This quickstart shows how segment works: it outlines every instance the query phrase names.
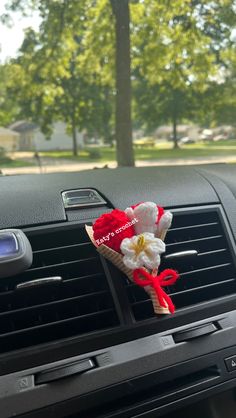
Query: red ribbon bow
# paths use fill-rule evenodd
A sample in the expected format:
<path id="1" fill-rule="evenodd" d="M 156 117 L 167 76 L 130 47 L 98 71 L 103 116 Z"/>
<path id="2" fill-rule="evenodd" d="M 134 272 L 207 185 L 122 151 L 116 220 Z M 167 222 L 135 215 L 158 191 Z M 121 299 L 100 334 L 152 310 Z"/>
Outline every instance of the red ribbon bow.
<path id="1" fill-rule="evenodd" d="M 166 269 L 158 275 L 154 276 L 152 275 L 142 268 L 140 268 L 133 271 L 133 278 L 135 283 L 141 287 L 152 286 L 155 290 L 157 297 L 161 306 L 165 308 L 168 306 L 169 311 L 174 314 L 175 310 L 175 307 L 171 299 L 162 288 L 166 286 L 173 285 L 179 277 L 179 274 L 174 270 L 170 269 Z M 145 277 L 140 279 L 140 276 Z"/>

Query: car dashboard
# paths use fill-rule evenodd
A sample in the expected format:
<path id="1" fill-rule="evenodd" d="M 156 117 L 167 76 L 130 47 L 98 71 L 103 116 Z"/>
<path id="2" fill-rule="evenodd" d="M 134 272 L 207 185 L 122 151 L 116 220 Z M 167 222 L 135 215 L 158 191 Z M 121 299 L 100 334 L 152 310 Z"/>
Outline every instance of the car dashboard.
<path id="1" fill-rule="evenodd" d="M 0 279 L 0 398 L 1 418 L 17 417 L 26 418 L 76 418 L 102 418 L 157 417 L 230 389 L 236 386 L 236 252 L 236 165 L 219 165 L 101 169 L 72 173 L 0 177 L 0 229 L 19 228 L 27 235 L 33 250 L 33 264 L 27 271 L 14 276 Z M 173 222 L 166 238 L 166 255 L 193 250 L 197 251 L 197 257 L 177 258 L 168 265 L 168 258 L 163 259 L 162 266 L 176 269 L 181 274 L 178 282 L 168 290 L 177 308 L 174 315 L 155 315 L 148 294 L 128 280 L 116 267 L 99 255 L 86 234 L 85 224 L 90 224 L 102 214 L 117 208 L 124 209 L 135 202 L 153 201 L 174 213 Z M 66 207 L 63 192 L 88 190 L 98 192 L 102 199 L 99 205 Z M 41 286 L 19 286 L 20 284 L 57 276 L 63 279 Z"/>

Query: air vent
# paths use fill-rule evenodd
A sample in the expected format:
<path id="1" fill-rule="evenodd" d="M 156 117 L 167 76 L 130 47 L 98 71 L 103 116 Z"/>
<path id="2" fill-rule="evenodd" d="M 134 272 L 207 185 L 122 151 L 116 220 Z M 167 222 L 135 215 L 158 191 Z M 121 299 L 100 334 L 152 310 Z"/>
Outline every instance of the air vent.
<path id="1" fill-rule="evenodd" d="M 223 296 L 232 294 L 236 292 L 236 272 L 229 243 L 224 228 L 222 218 L 218 209 L 209 211 L 192 211 L 188 213 L 180 212 L 175 212 L 172 228 L 168 233 L 166 239 L 166 255 L 184 251 L 196 250 L 199 255 L 182 257 L 162 262 L 162 269 L 170 267 L 178 270 L 181 277 L 175 286 L 166 289 L 171 296 L 177 308 L 179 309 L 203 302 L 212 300 Z M 127 282 L 127 290 L 130 303 L 132 307 L 135 319 L 139 321 L 154 316 L 151 302 L 146 293 L 140 288 Z"/>
<path id="2" fill-rule="evenodd" d="M 72 229 L 64 229 L 60 227 L 58 231 L 43 231 L 28 235 L 33 249 L 34 259 L 32 267 L 23 274 L 11 278 L 1 279 L 0 284 L 0 352 L 4 352 L 53 341 L 59 339 L 72 337 L 118 326 L 118 320 L 104 272 L 98 255 L 92 244 L 88 240 L 83 228 L 78 225 Z M 57 281 L 53 284 L 48 284 L 34 288 L 30 287 L 16 290 L 18 284 L 32 281 L 36 279 L 52 277 L 62 277 L 62 281 Z"/>

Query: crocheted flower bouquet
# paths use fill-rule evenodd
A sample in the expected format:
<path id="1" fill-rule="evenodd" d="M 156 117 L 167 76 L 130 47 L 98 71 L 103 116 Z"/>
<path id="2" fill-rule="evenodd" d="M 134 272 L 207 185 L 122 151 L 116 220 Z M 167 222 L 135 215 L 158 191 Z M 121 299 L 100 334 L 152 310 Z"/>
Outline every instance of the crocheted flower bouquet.
<path id="1" fill-rule="evenodd" d="M 153 304 L 154 312 L 158 314 L 163 314 L 174 313 L 175 309 L 171 299 L 163 289 L 163 287 L 171 285 L 175 283 L 179 276 L 177 272 L 171 269 L 166 269 L 159 274 L 158 271 L 161 261 L 161 254 L 165 252 L 165 246 L 164 239 L 172 221 L 172 214 L 161 207 L 152 202 L 143 202 L 128 208 L 124 211 L 115 209 L 108 213 L 101 215 L 92 226 L 86 226 L 86 230 L 91 240 L 96 247 L 98 252 L 112 263 L 119 269 L 133 282 L 142 287 L 149 295 Z"/>

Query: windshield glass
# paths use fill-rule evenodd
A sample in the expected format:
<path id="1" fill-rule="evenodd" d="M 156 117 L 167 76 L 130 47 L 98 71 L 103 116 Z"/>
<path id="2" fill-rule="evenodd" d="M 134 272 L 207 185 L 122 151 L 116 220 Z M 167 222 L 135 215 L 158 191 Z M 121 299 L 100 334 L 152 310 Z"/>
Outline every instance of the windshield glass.
<path id="1" fill-rule="evenodd" d="M 104 167 L 191 164 L 222 162 L 236 163 L 236 0 L 17 0 L 2 0 L 0 6 L 0 169 L 2 174 L 40 173 L 75 171 Z"/>

